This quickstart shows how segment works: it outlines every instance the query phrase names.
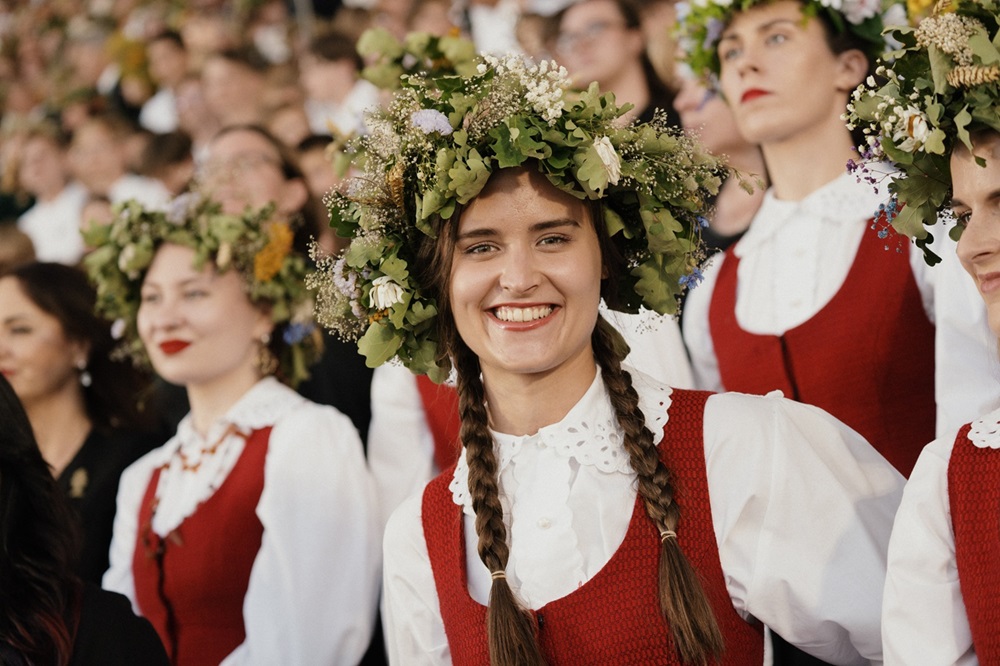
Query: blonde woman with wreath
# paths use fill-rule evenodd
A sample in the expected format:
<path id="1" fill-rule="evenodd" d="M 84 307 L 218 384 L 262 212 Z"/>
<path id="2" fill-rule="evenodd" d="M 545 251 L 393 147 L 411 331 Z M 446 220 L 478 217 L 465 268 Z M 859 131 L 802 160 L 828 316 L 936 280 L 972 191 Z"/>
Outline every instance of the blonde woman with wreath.
<path id="1" fill-rule="evenodd" d="M 819 410 L 782 399 L 674 390 L 620 363 L 626 352 L 620 334 L 598 314 L 601 296 L 610 307 L 633 312 L 640 304 L 669 313 L 697 263 L 699 212 L 718 183 L 718 165 L 688 138 L 670 132 L 659 122 L 619 128 L 615 122 L 623 111 L 594 87 L 576 99 L 568 97 L 566 72 L 546 62 L 533 67 L 514 57 L 486 60 L 472 76 L 410 77 L 361 143 L 365 171 L 331 202 L 336 226 L 354 239 L 346 255 L 322 260 L 317 302 L 319 321 L 353 337 L 372 366 L 394 358 L 440 382 L 456 368 L 462 457 L 390 517 L 384 540 L 384 616 L 391 660 L 401 664 L 693 664 L 718 658 L 726 664 L 760 664 L 764 656 L 761 623 L 778 626 L 807 649 L 840 665 L 881 659 L 878 619 L 885 541 L 903 479 L 855 433 Z"/>
<path id="2" fill-rule="evenodd" d="M 906 216 L 901 213 L 893 222 L 902 231 L 919 239 L 950 212 L 957 221 L 952 236 L 958 236 L 957 255 L 983 297 L 993 334 L 1000 337 L 1000 305 L 996 290 L 1000 264 L 1000 97 L 996 83 L 1000 78 L 1000 5 L 994 0 L 961 0 L 926 18 L 914 29 L 900 29 L 896 33 L 906 49 L 887 67 L 885 86 L 872 85 L 855 96 L 853 121 L 864 127 L 880 157 L 891 159 L 903 175 L 890 186 L 893 196 L 889 208 L 913 212 Z M 1000 591 L 1000 545 L 997 534 L 997 490 L 1000 477 L 1000 412 L 994 411 L 926 445 L 907 484 L 891 537 L 883 616 L 883 635 L 887 664 L 1000 664 L 1000 620 L 995 602 Z"/>
<path id="3" fill-rule="evenodd" d="M 192 193 L 176 199 L 166 212 L 145 210 L 135 202 L 127 203 L 109 226 L 92 228 L 87 241 L 98 248 L 86 261 L 98 291 L 98 306 L 121 330 L 124 352 L 186 390 L 191 409 L 170 441 L 135 462 L 122 476 L 106 588 L 123 593 L 156 628 L 173 664 L 352 664 L 361 659 L 373 630 L 378 589 L 379 552 L 373 495 L 358 436 L 349 419 L 334 408 L 311 403 L 292 391 L 320 352 L 319 331 L 311 324 L 311 301 L 304 285 L 307 259 L 293 249 L 293 229 L 272 217 L 273 207 L 228 215 L 215 203 Z"/>

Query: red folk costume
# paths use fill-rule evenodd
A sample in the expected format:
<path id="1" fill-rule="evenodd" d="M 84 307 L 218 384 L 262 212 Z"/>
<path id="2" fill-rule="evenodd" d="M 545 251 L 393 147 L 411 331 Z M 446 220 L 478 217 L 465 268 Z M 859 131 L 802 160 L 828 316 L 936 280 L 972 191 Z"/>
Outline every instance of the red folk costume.
<path id="1" fill-rule="evenodd" d="M 709 310 L 709 324 L 721 378 L 726 390 L 762 395 L 778 389 L 787 397 L 820 407 L 858 431 L 903 474 L 908 476 L 923 446 L 934 437 L 934 328 L 927 318 L 910 264 L 908 245 L 895 252 L 876 234 L 866 230 L 851 269 L 836 295 L 812 318 L 780 335 L 759 335 L 743 330 L 736 318 L 737 271 L 741 260 L 730 247 L 720 267 Z"/>
<path id="2" fill-rule="evenodd" d="M 659 533 L 647 516 L 641 499 L 637 497 L 625 539 L 606 566 L 596 576 L 568 595 L 551 602 L 533 613 L 539 626 L 539 643 L 549 664 L 628 664 L 656 666 L 680 663 L 658 601 Z M 671 418 L 659 448 L 661 457 L 674 475 L 678 501 L 684 508 L 683 528 L 678 534 L 679 544 L 701 577 L 727 645 L 723 664 L 761 664 L 763 659 L 763 635 L 761 627 L 742 620 L 733 608 L 722 571 L 709 503 L 702 433 L 704 406 L 709 393 L 677 390 L 672 395 Z M 462 509 L 453 503 L 448 484 L 454 472 L 454 465 L 430 483 L 424 494 L 422 515 L 426 540 L 453 664 L 474 666 L 489 663 L 486 633 L 486 607 L 470 598 L 466 577 Z"/>

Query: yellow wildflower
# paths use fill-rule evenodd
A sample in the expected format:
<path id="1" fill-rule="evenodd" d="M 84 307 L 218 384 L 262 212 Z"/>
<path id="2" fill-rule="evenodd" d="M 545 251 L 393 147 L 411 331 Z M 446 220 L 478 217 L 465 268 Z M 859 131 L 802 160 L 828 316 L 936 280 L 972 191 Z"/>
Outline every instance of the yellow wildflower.
<path id="1" fill-rule="evenodd" d="M 287 224 L 275 222 L 269 225 L 267 231 L 269 239 L 267 244 L 254 256 L 254 275 L 256 280 L 260 282 L 267 282 L 280 272 L 283 262 L 292 249 L 293 233 Z"/>

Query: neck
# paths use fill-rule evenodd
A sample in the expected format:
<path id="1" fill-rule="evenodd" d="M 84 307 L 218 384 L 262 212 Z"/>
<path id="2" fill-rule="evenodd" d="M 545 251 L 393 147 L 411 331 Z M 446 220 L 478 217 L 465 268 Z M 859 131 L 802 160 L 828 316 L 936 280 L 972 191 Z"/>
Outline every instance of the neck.
<path id="1" fill-rule="evenodd" d="M 616 103 L 620 106 L 625 103 L 632 103 L 635 107 L 623 116 L 622 121 L 630 122 L 639 116 L 642 111 L 651 103 L 651 93 L 642 66 L 637 63 L 623 71 L 613 82 L 601 83 L 601 90 L 608 90 L 614 94 Z"/>
<path id="2" fill-rule="evenodd" d="M 60 195 L 67 185 L 66 181 L 53 182 L 49 187 L 39 188 L 34 194 L 37 200 L 43 202 L 50 202 L 56 199 Z"/>
<path id="3" fill-rule="evenodd" d="M 592 385 L 596 372 L 596 362 L 590 354 L 587 358 L 573 363 L 573 367 L 563 367 L 556 371 L 528 375 L 483 370 L 483 379 L 490 416 L 490 426 L 496 431 L 513 435 L 533 435 L 542 427 L 556 423 L 563 419 Z"/>
<path id="4" fill-rule="evenodd" d="M 206 436 L 211 426 L 228 412 L 261 378 L 259 373 L 250 366 L 224 377 L 196 384 L 189 384 L 186 388 L 189 401 L 193 426 L 200 435 Z"/>
<path id="5" fill-rule="evenodd" d="M 74 383 L 67 383 L 67 385 L 55 393 L 24 403 L 40 451 L 44 460 L 51 466 L 54 476 L 58 477 L 79 451 L 93 426 L 86 412 L 82 392 Z"/>
<path id="6" fill-rule="evenodd" d="M 761 145 L 768 174 L 776 198 L 782 200 L 799 201 L 846 172 L 846 162 L 856 156 L 850 133 L 837 114 L 828 121 L 782 141 Z"/>

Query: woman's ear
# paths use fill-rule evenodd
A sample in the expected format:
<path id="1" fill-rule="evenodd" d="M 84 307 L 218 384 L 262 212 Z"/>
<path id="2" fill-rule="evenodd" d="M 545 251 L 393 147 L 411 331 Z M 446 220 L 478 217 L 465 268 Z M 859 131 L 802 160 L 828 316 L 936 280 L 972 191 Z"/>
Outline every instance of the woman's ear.
<path id="1" fill-rule="evenodd" d="M 837 91 L 850 93 L 865 80 L 870 65 L 868 57 L 859 49 L 851 49 L 837 54 L 838 66 L 838 71 L 835 82 Z"/>

